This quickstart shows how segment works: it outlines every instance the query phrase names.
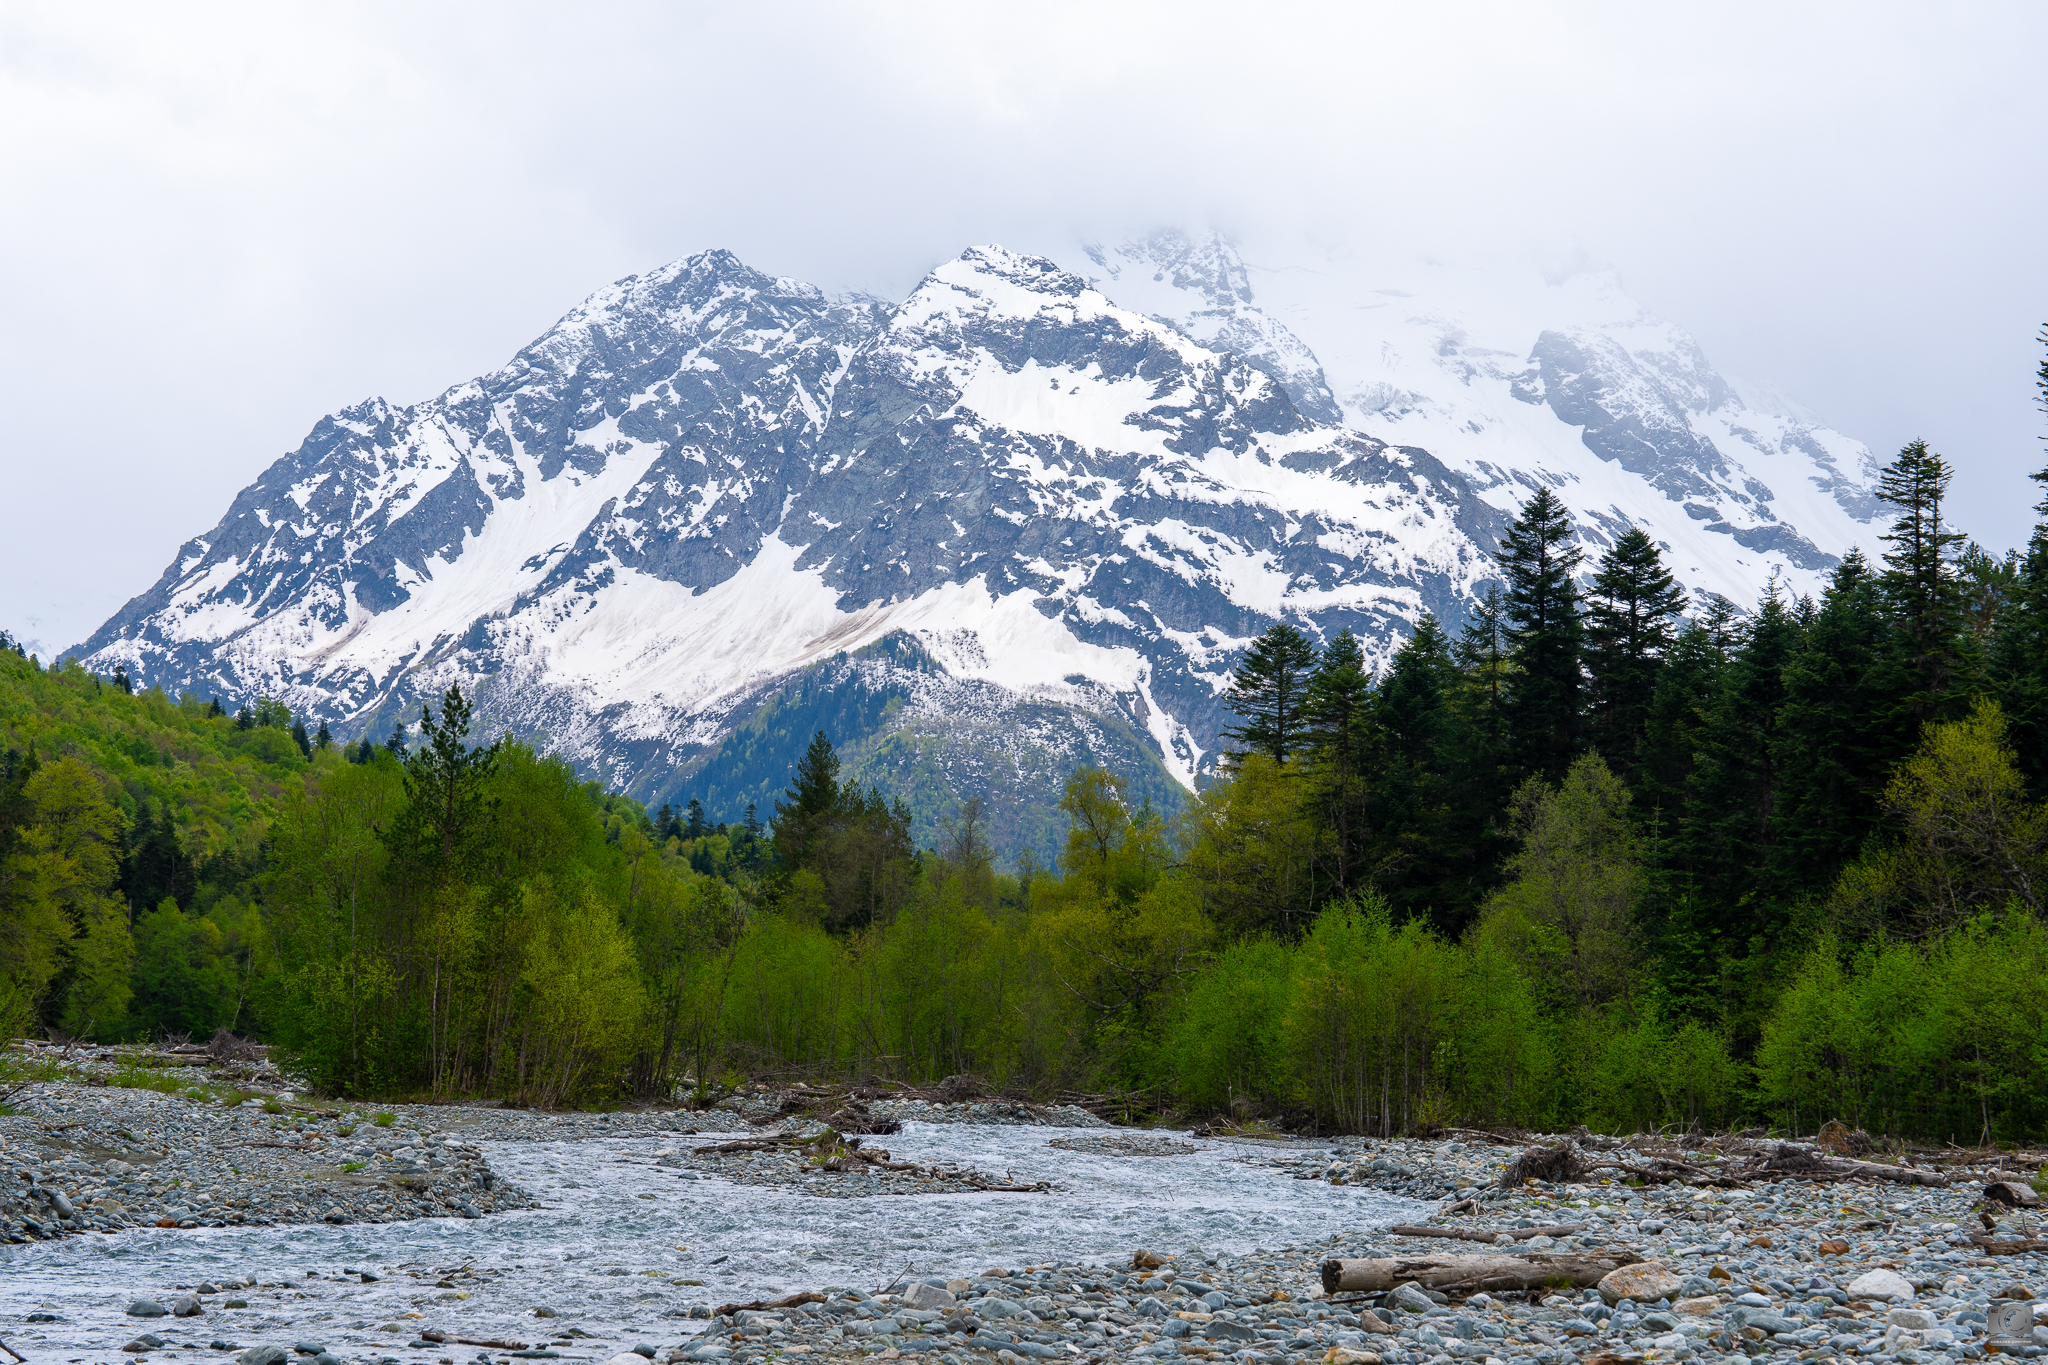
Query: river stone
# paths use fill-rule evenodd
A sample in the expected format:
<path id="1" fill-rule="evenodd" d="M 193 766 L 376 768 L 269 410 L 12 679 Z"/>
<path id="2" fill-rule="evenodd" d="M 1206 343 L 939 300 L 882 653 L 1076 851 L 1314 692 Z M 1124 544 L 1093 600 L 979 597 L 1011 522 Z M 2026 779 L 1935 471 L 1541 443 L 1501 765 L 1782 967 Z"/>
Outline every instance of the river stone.
<path id="1" fill-rule="evenodd" d="M 250 1348 L 241 1353 L 237 1360 L 237 1365 L 284 1365 L 288 1358 L 288 1353 L 281 1347 L 274 1345 L 264 1345 Z"/>
<path id="2" fill-rule="evenodd" d="M 130 1303 L 125 1311 L 128 1316 L 149 1318 L 168 1316 L 170 1311 L 161 1304 L 151 1300 L 137 1300 Z"/>
<path id="3" fill-rule="evenodd" d="M 1667 1267 L 1657 1262 L 1643 1262 L 1619 1268 L 1600 1279 L 1597 1288 L 1604 1301 L 1611 1307 L 1625 1298 L 1646 1304 L 1677 1297 L 1684 1283 L 1683 1279 Z"/>
<path id="4" fill-rule="evenodd" d="M 1847 1286 L 1846 1292 L 1853 1299 L 1912 1299 L 1915 1291 L 1911 1282 L 1895 1272 L 1878 1268 L 1859 1276 Z"/>
<path id="5" fill-rule="evenodd" d="M 132 1354 L 160 1348 L 165 1344 L 165 1339 L 155 1334 L 143 1334 L 121 1348 L 123 1352 Z"/>
<path id="6" fill-rule="evenodd" d="M 1888 1311 L 1884 1319 L 1887 1324 L 1913 1331 L 1928 1331 L 1938 1327 L 1938 1320 L 1935 1314 L 1929 1310 L 1903 1307 L 1897 1307 Z"/>
<path id="7" fill-rule="evenodd" d="M 956 1296 L 947 1290 L 920 1282 L 914 1282 L 903 1292 L 902 1302 L 913 1309 L 941 1309 L 952 1306 L 957 1302 Z"/>
<path id="8" fill-rule="evenodd" d="M 1337 1344 L 1328 1348 L 1323 1358 L 1324 1365 L 1380 1365 L 1380 1355 L 1349 1345 Z"/>
<path id="9" fill-rule="evenodd" d="M 1202 1325 L 1202 1335 L 1211 1340 L 1250 1341 L 1257 1337 L 1254 1328 L 1233 1321 L 1216 1319 Z"/>
<path id="10" fill-rule="evenodd" d="M 975 1307 L 976 1314 L 984 1319 L 993 1320 L 1013 1318 L 1021 1315 L 1024 1310 L 1015 1302 L 991 1296 L 978 1302 Z"/>
<path id="11" fill-rule="evenodd" d="M 188 1294 L 175 1299 L 170 1307 L 173 1315 L 181 1318 L 198 1316 L 203 1313 L 203 1307 L 196 1296 Z"/>
<path id="12" fill-rule="evenodd" d="M 1414 1284 L 1404 1284 L 1391 1291 L 1386 1298 L 1390 1306 L 1414 1313 L 1423 1313 L 1436 1305 Z"/>
<path id="13" fill-rule="evenodd" d="M 605 1365 L 645 1365 L 645 1359 L 634 1352 L 628 1351 L 614 1355 L 607 1360 Z"/>

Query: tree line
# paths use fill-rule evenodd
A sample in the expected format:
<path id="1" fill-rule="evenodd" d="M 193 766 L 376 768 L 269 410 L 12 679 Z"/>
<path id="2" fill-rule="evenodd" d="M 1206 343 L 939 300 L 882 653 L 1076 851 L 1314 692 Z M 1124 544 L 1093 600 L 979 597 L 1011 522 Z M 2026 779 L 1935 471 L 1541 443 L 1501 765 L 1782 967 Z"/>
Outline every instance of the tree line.
<path id="1" fill-rule="evenodd" d="M 1175 812 L 1131 801 L 1118 774 L 1083 768 L 1065 783 L 1060 856 L 997 867 L 975 800 L 958 801 L 935 848 L 917 848 L 904 806 L 841 776 L 829 736 L 816 735 L 772 812 L 722 823 L 695 801 L 651 813 L 524 744 L 472 736 L 469 701 L 454 689 L 384 743 L 339 747 L 261 698 L 236 713 L 0 653 L 0 974 L 9 1024 L 105 1037 L 229 1026 L 275 1039 L 326 1089 L 354 1095 L 503 1096 L 542 1105 L 712 1094 L 764 1073 L 933 1080 L 962 1071 L 1034 1092 L 1114 1094 L 1134 1113 L 1227 1114 L 1385 1134 L 1461 1122 L 1612 1128 L 1763 1121 L 1806 1132 L 1826 1119 L 1962 1141 L 2041 1131 L 2048 954 L 2041 901 L 2048 847 L 2048 507 L 2023 551 L 1993 557 L 1950 525 L 1948 463 L 1917 441 L 1886 466 L 1878 492 L 1894 513 L 1878 559 L 1849 554 L 1812 599 L 1771 588 L 1749 606 L 1683 595 L 1658 546 L 1636 529 L 1603 543 L 1590 564 L 1559 500 L 1539 488 L 1502 537 L 1496 582 L 1455 632 L 1426 616 L 1378 666 L 1348 633 L 1319 643 L 1284 622 L 1257 639 L 1233 674 L 1220 772 Z"/>

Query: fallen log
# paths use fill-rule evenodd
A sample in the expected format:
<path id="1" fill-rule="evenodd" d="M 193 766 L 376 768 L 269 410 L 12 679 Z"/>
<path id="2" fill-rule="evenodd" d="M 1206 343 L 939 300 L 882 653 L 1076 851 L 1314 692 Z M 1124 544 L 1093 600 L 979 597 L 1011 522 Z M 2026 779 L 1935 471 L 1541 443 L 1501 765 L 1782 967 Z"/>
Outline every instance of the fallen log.
<path id="1" fill-rule="evenodd" d="M 1452 1255 L 1325 1260 L 1320 1271 L 1325 1293 L 1386 1291 L 1411 1281 L 1447 1294 L 1521 1290 L 1549 1287 L 1590 1288 L 1612 1271 L 1645 1259 L 1632 1251 L 1612 1251 L 1566 1254 L 1535 1252 L 1512 1255 Z"/>
<path id="2" fill-rule="evenodd" d="M 1970 1242 L 1993 1256 L 2026 1254 L 2048 1250 L 2048 1239 L 2025 1238 L 2005 1239 L 1995 1239 L 1985 1233 L 1974 1233 L 1969 1236 Z"/>
<path id="3" fill-rule="evenodd" d="M 486 1339 L 473 1339 L 450 1334 L 441 1331 L 429 1329 L 419 1332 L 420 1339 L 441 1344 L 464 1344 L 506 1350 L 529 1350 L 527 1343 L 512 1340 Z"/>
<path id="4" fill-rule="evenodd" d="M 821 1303 L 826 1301 L 826 1295 L 813 1292 L 803 1292 L 772 1301 L 759 1300 L 743 1303 L 731 1303 L 722 1305 L 713 1310 L 713 1316 L 728 1316 L 741 1311 L 766 1311 L 799 1306 L 810 1303 Z"/>
<path id="5" fill-rule="evenodd" d="M 1847 1179 L 1876 1179 L 1905 1184 L 1946 1188 L 1952 1183 L 1947 1175 L 1934 1170 L 1821 1155 L 1818 1151 L 1781 1146 L 1769 1156 L 1745 1169 L 1743 1173 L 1751 1179 L 1772 1177 L 1835 1181 Z"/>
<path id="6" fill-rule="evenodd" d="M 1417 1225 L 1394 1225 L 1388 1230 L 1396 1235 L 1411 1237 L 1454 1239 L 1493 1244 L 1499 1236 L 1505 1235 L 1516 1241 L 1527 1240 L 1538 1236 L 1563 1237 L 1584 1231 L 1586 1224 L 1575 1224 L 1491 1230 L 1442 1228 Z"/>

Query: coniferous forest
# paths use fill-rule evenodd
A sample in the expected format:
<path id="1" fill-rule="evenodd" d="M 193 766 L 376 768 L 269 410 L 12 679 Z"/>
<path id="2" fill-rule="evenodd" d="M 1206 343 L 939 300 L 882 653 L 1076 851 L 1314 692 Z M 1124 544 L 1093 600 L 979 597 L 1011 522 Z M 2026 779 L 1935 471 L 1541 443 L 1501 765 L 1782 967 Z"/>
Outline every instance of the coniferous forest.
<path id="1" fill-rule="evenodd" d="M 1259 637 L 1235 673 L 1223 770 L 1177 811 L 1131 802 L 1117 773 L 1074 772 L 1059 807 L 1068 832 L 1056 864 L 996 865 L 975 800 L 959 801 L 936 848 L 917 848 L 904 807 L 840 776 L 828 735 L 817 735 L 772 811 L 645 810 L 524 744 L 477 735 L 459 690 L 381 743 L 338 744 L 267 698 L 228 709 L 0 651 L 0 1031 L 111 1040 L 227 1029 L 279 1043 L 322 1088 L 347 1096 L 499 1096 L 545 1106 L 716 1094 L 765 1074 L 933 1080 L 963 1072 L 1027 1093 L 1117 1093 L 1135 1114 L 1244 1117 L 1373 1134 L 1472 1125 L 1816 1129 L 1824 1121 L 1961 1142 L 2036 1137 L 2048 1128 L 2048 491 L 2029 545 L 2000 559 L 1970 541 L 1945 513 L 1950 466 L 1916 441 L 1886 467 L 1879 492 L 1893 516 L 1880 558 L 1847 557 L 1819 596 L 1688 602 L 1649 537 L 1631 530 L 1591 559 L 1548 489 L 1528 499 L 1500 543 L 1496 582 L 1455 632 L 1426 617 L 1378 670 L 1348 634 L 1320 644 L 1285 623 Z"/>

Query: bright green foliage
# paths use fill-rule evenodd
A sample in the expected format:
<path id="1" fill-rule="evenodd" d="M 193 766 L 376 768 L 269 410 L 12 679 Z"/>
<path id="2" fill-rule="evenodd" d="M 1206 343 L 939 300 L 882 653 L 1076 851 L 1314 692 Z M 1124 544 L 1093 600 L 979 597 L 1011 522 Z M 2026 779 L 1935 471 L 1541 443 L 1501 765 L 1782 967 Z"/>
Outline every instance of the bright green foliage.
<path id="1" fill-rule="evenodd" d="M 154 1037 L 169 1032 L 205 1037 L 220 1028 L 234 1028 L 240 1020 L 242 974 L 228 948 L 227 937 L 211 918 L 187 916 L 175 900 L 165 899 L 158 907 L 139 916 L 134 929 L 134 1018 L 141 1034 Z"/>
<path id="2" fill-rule="evenodd" d="M 1558 788 L 1532 777 L 1515 796 L 1513 821 L 1521 846 L 1507 861 L 1508 882 L 1484 906 L 1478 935 L 1516 961 L 1553 1009 L 1585 1013 L 1610 1003 L 1626 1003 L 1634 992 L 1643 957 L 1633 915 L 1643 876 L 1641 838 L 1629 817 L 1630 793 L 1599 756 L 1589 755 L 1575 762 Z"/>
<path id="3" fill-rule="evenodd" d="M 2036 1135 L 2048 1121 L 2048 1090 L 2041 1085 L 2041 1040 L 2048 1035 L 2048 928 L 2029 916 L 1983 917 L 1929 945 L 1878 938 L 1851 952 L 1830 938 L 1814 948 L 1781 998 L 1757 1047 L 1758 1096 L 1777 1121 L 1795 1133 L 1810 1133 L 1831 1117 L 1877 1132 L 1903 1132 L 1945 1137 L 1964 1144 Z"/>
<path id="4" fill-rule="evenodd" d="M 2041 917 L 2048 888 L 2048 809 L 2029 799 L 2007 740 L 2005 719 L 1997 703 L 1985 700 L 1965 720 L 1930 726 L 1921 749 L 1895 771 L 1882 800 L 1899 839 L 1874 849 L 1844 873 L 1834 892 L 1832 907 L 1842 921 L 1863 936 L 1877 930 L 1914 939 L 1953 930 L 1981 912 L 2011 909 Z"/>

